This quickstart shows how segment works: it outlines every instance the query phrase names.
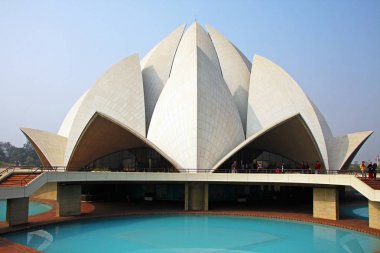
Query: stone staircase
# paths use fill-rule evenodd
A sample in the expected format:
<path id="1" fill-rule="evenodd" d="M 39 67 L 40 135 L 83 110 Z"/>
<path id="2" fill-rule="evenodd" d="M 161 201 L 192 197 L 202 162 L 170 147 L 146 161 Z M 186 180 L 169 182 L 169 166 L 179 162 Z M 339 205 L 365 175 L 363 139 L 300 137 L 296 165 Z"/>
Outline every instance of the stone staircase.
<path id="1" fill-rule="evenodd" d="M 380 190 L 380 179 L 374 180 L 370 179 L 360 178 L 361 180 L 373 189 L 376 190 Z"/>
<path id="2" fill-rule="evenodd" d="M 0 182 L 0 187 L 7 187 L 24 186 L 26 185 L 40 175 L 40 173 L 19 173 L 15 174 L 13 173 Z"/>

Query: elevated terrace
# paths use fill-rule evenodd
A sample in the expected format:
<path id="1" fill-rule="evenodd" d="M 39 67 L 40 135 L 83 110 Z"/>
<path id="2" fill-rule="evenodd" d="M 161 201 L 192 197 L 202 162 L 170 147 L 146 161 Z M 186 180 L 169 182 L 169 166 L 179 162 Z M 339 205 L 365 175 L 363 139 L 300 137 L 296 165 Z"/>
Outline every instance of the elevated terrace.
<path id="1" fill-rule="evenodd" d="M 9 206 L 7 212 L 7 221 L 12 225 L 27 223 L 27 210 L 23 211 L 21 221 L 13 222 L 12 216 L 17 216 L 19 212 L 12 212 L 12 210 L 21 210 L 30 197 L 41 188 L 48 184 L 56 184 L 57 198 L 59 206 L 59 214 L 62 216 L 79 215 L 82 185 L 90 183 L 115 183 L 119 182 L 150 183 L 174 183 L 184 185 L 184 209 L 194 211 L 208 210 L 208 188 L 210 184 L 268 185 L 291 186 L 305 186 L 313 188 L 313 217 L 335 220 L 339 219 L 339 206 L 338 187 L 345 186 L 352 187 L 368 199 L 369 207 L 370 227 L 380 229 L 380 225 L 377 221 L 380 216 L 380 190 L 375 189 L 376 182 L 371 182 L 371 184 L 352 174 L 340 174 L 333 172 L 326 174 L 304 174 L 291 171 L 281 174 L 265 172 L 266 173 L 252 173 L 252 171 L 243 171 L 246 173 L 198 173 L 194 173 L 190 170 L 181 173 L 175 172 L 148 172 L 144 171 L 132 172 L 110 172 L 106 171 L 98 172 L 80 171 L 48 170 L 41 168 L 28 171 L 33 175 L 32 180 L 23 184 L 4 187 L 0 186 L 0 199 L 7 199 Z M 8 174 L 0 177 L 4 180 L 18 171 L 9 169 Z M 17 173 L 26 173 L 24 169 Z"/>

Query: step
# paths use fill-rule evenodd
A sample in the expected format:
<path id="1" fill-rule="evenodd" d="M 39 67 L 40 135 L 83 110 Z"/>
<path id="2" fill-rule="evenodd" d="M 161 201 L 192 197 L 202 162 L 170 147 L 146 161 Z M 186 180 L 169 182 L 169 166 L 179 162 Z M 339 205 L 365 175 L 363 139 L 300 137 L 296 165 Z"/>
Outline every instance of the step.
<path id="1" fill-rule="evenodd" d="M 24 186 L 33 180 L 41 174 L 37 173 L 39 174 L 32 174 L 26 173 L 24 174 L 13 174 L 6 178 L 1 182 L 0 183 L 0 187 L 7 187 Z"/>

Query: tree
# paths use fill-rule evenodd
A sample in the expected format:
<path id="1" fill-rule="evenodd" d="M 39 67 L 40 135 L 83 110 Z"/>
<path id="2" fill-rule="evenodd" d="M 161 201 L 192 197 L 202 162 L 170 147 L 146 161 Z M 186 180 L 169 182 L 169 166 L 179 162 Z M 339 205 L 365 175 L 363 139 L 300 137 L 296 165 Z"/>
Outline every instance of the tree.
<path id="1" fill-rule="evenodd" d="M 0 148 L 0 161 L 5 161 L 6 157 L 6 156 L 3 150 Z"/>
<path id="2" fill-rule="evenodd" d="M 7 142 L 0 142 L 0 162 L 3 163 L 17 164 L 26 165 L 37 166 L 41 165 L 41 164 L 37 155 L 33 148 L 33 147 L 29 141 L 28 141 L 22 146 L 24 147 L 19 148 L 12 145 L 11 143 Z"/>

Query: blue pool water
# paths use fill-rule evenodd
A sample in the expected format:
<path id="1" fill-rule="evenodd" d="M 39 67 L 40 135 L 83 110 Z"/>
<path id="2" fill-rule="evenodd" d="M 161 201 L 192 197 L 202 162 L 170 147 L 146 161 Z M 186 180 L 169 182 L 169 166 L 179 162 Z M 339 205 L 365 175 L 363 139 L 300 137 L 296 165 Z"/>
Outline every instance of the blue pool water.
<path id="1" fill-rule="evenodd" d="M 45 212 L 49 211 L 53 208 L 50 205 L 36 202 L 29 202 L 29 216 L 34 215 Z M 0 200 L 0 221 L 5 221 L 6 219 L 6 200 Z"/>
<path id="2" fill-rule="evenodd" d="M 233 252 L 237 253 L 252 252 L 289 252 L 293 253 L 332 252 L 374 252 L 380 249 L 380 238 L 337 228 L 313 224 L 244 217 L 206 216 L 162 216 L 130 217 L 54 225 L 4 236 L 9 239 L 47 253 L 58 252 L 108 252 L 151 252 L 158 253 L 163 252 L 167 253 L 178 252 L 182 253 L 199 252 Z"/>

